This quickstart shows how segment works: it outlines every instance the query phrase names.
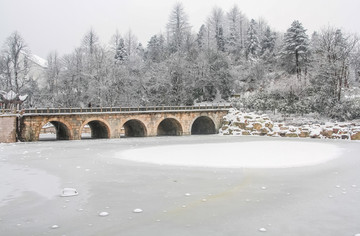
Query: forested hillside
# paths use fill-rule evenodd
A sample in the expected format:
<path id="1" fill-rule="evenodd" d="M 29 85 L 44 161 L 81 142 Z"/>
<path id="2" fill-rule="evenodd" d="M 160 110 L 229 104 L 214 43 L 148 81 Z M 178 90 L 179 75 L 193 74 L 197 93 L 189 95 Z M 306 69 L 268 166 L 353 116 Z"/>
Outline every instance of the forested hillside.
<path id="1" fill-rule="evenodd" d="M 351 119 L 360 118 L 360 48 L 357 36 L 331 26 L 325 26 L 316 32 L 307 32 L 306 27 L 296 20 L 289 22 L 289 27 L 286 32 L 277 32 L 263 19 L 250 19 L 236 6 L 227 12 L 215 7 L 199 30 L 193 28 L 181 3 L 174 5 L 163 33 L 155 32 L 145 45 L 141 45 L 132 31 L 122 33 L 116 32 L 108 43 L 103 43 L 105 39 L 100 40 L 94 28 L 88 31 L 79 45 L 71 54 L 59 55 L 55 52 L 49 53 L 43 82 L 36 81 L 27 76 L 28 68 L 27 57 L 19 57 L 20 52 L 30 51 L 20 33 L 16 32 L 9 36 L 2 49 L 0 67 L 0 90 L 30 94 L 26 106 L 39 107 L 56 107 L 117 106 L 176 105 L 191 105 L 195 103 L 217 101 L 221 98 L 228 102 L 233 94 L 237 97 L 236 105 L 251 110 L 268 110 L 290 114 L 294 113 L 303 114 L 315 112 L 335 119 Z"/>

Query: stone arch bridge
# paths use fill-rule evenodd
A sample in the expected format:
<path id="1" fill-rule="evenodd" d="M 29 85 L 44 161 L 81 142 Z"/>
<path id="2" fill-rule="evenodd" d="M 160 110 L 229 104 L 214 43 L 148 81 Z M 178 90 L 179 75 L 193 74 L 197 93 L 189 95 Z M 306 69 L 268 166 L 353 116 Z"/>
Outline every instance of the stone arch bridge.
<path id="1" fill-rule="evenodd" d="M 91 138 L 119 138 L 123 135 L 130 137 L 165 136 L 200 134 L 213 134 L 217 133 L 221 125 L 223 117 L 228 113 L 230 106 L 188 106 L 166 107 L 161 107 L 114 108 L 60 108 L 34 109 L 27 109 L 23 111 L 18 121 L 18 136 L 21 141 L 35 141 L 39 140 L 40 132 L 43 126 L 48 123 L 53 124 L 56 130 L 56 139 L 61 140 L 79 140 L 85 126 L 89 125 L 91 132 Z"/>

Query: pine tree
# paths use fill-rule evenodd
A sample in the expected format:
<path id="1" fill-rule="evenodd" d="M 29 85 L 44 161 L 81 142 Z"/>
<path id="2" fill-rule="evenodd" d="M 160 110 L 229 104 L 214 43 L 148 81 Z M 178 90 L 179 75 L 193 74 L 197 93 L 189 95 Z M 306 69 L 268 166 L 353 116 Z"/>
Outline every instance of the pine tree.
<path id="1" fill-rule="evenodd" d="M 271 33 L 270 27 L 267 27 L 264 33 L 263 39 L 262 40 L 260 44 L 261 48 L 260 56 L 264 55 L 265 52 L 272 53 L 273 53 L 275 47 L 276 39 L 276 34 L 272 32 Z"/>
<path id="2" fill-rule="evenodd" d="M 216 37 L 217 47 L 218 51 L 224 52 L 225 50 L 225 41 L 224 37 L 223 28 L 220 26 L 218 31 L 216 35 Z"/>
<path id="3" fill-rule="evenodd" d="M 248 27 L 246 46 L 245 52 L 246 56 L 247 59 L 252 61 L 257 59 L 260 47 L 259 45 L 259 41 L 256 29 L 256 24 L 255 20 L 252 19 L 250 22 L 249 29 Z"/>
<path id="4" fill-rule="evenodd" d="M 282 56 L 287 65 L 290 61 L 289 69 L 290 73 L 296 73 L 299 80 L 300 78 L 301 80 L 302 68 L 307 66 L 307 55 L 309 48 L 309 40 L 306 31 L 300 22 L 296 20 L 292 24 L 290 28 L 287 31 L 284 36 L 284 43 L 282 51 Z"/>
<path id="5" fill-rule="evenodd" d="M 168 24 L 167 25 L 169 36 L 170 51 L 174 52 L 182 50 L 184 46 L 187 34 L 189 34 L 191 28 L 188 21 L 188 17 L 186 13 L 185 12 L 183 5 L 180 3 L 176 3 L 170 15 Z"/>
<path id="6" fill-rule="evenodd" d="M 122 39 L 120 39 L 119 43 L 116 49 L 115 58 L 115 64 L 122 64 L 128 59 L 128 55 L 125 47 L 124 40 Z"/>
<path id="7" fill-rule="evenodd" d="M 204 24 L 200 27 L 199 33 L 197 35 L 197 39 L 196 39 L 198 47 L 199 47 L 199 49 L 203 50 L 205 47 L 206 42 L 205 44 L 205 42 L 206 38 L 205 40 L 206 34 L 206 28 Z"/>
<path id="8" fill-rule="evenodd" d="M 241 14 L 237 6 L 234 6 L 227 14 L 229 33 L 229 35 L 227 39 L 227 50 L 233 54 L 237 54 L 238 53 L 241 46 L 239 41 L 240 37 L 239 27 Z"/>

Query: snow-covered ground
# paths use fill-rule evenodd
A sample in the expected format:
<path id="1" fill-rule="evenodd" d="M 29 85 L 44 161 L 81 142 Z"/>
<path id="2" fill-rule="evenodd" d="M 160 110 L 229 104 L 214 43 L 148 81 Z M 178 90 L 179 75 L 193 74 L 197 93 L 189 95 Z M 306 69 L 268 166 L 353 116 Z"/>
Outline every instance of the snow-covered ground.
<path id="1" fill-rule="evenodd" d="M 360 144 L 355 141 L 298 139 L 211 135 L 204 136 L 137 138 L 118 139 L 0 144 L 0 235 L 189 235 L 317 235 L 355 235 L 360 233 L 360 170 Z M 63 192 L 69 189 L 77 193 L 64 196 Z"/>

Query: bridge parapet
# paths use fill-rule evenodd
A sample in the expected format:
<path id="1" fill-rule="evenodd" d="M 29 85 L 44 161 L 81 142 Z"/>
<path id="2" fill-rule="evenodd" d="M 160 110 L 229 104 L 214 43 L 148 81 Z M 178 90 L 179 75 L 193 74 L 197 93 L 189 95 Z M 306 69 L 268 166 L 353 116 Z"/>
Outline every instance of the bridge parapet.
<path id="1" fill-rule="evenodd" d="M 200 105 L 198 106 L 152 106 L 130 107 L 111 107 L 77 108 L 37 108 L 25 109 L 20 112 L 24 115 L 31 114 L 51 114 L 74 113 L 125 113 L 132 112 L 130 113 L 137 112 L 171 112 L 178 111 L 176 112 L 185 111 L 194 111 L 201 110 L 199 111 L 218 110 L 228 110 L 233 106 L 229 105 Z"/>

